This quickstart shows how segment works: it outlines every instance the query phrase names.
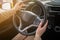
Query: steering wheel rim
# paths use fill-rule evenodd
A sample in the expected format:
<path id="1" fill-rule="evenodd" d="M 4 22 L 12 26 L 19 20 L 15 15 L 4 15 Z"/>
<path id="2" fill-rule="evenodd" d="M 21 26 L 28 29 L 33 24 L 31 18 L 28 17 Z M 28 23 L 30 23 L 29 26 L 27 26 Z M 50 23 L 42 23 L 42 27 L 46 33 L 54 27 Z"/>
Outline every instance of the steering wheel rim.
<path id="1" fill-rule="evenodd" d="M 42 7 L 44 14 L 44 19 L 43 22 L 44 20 L 43 26 L 46 21 L 46 13 L 47 13 L 45 8 L 41 2 L 34 2 L 38 4 Z M 13 23 L 15 27 L 21 34 L 30 36 L 31 35 L 35 34 L 36 31 L 33 32 L 28 34 L 23 32 L 22 32 L 18 29 L 17 28 L 16 24 L 14 24 L 14 18 L 15 14 L 13 17 Z M 22 26 L 21 24 L 19 25 Z M 21 22 L 21 20 L 19 21 Z M 26 10 L 27 10 L 27 9 L 26 8 Z M 30 10 L 29 9 L 29 11 L 30 11 Z"/>

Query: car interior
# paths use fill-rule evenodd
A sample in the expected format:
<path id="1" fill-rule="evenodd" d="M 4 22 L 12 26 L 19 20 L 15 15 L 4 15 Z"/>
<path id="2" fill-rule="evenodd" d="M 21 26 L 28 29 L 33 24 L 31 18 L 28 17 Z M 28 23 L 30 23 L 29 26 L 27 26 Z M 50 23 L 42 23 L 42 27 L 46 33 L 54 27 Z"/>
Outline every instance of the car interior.
<path id="1" fill-rule="evenodd" d="M 25 3 L 26 4 L 25 7 L 24 7 L 19 12 L 16 12 L 16 14 L 13 15 L 13 13 L 12 14 L 8 14 L 8 12 L 4 13 L 5 11 L 10 10 L 15 6 L 16 3 L 19 1 L 23 1 L 23 0 L 0 0 L 0 40 L 16 40 L 16 38 L 18 38 L 19 39 L 20 38 L 20 40 L 21 40 L 21 38 L 25 37 L 25 36 L 32 36 L 32 35 L 35 35 L 37 27 L 41 21 L 43 20 L 43 26 L 46 23 L 46 20 L 48 20 L 48 26 L 44 34 L 42 35 L 42 40 L 60 40 L 60 14 L 59 13 L 60 13 L 60 4 L 59 4 L 60 3 L 60 0 L 32 0 L 30 2 Z M 21 37 L 21 38 L 18 36 L 23 35 L 23 37 Z M 15 37 L 17 37 L 15 38 Z M 33 37 L 31 39 L 33 38 Z M 23 40 L 25 40 L 23 39 Z M 17 36 L 16 36 L 17 35 Z M 27 39 L 28 40 L 28 39 Z"/>

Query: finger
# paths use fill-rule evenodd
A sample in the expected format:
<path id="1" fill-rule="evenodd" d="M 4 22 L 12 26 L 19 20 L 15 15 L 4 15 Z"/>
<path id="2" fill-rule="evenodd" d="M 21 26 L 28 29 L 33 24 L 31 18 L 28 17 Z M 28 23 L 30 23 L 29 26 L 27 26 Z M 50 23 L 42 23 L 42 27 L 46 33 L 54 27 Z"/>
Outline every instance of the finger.
<path id="1" fill-rule="evenodd" d="M 17 2 L 16 5 L 22 5 L 24 3 L 22 2 Z"/>
<path id="2" fill-rule="evenodd" d="M 43 26 L 43 21 L 41 21 L 38 27 L 39 28 L 41 28 L 42 24 Z"/>
<path id="3" fill-rule="evenodd" d="M 19 5 L 25 4 L 23 2 L 19 2 Z"/>
<path id="4" fill-rule="evenodd" d="M 42 28 L 42 29 L 46 29 L 48 26 L 47 27 L 48 23 L 48 19 L 46 23 Z"/>
<path id="5" fill-rule="evenodd" d="M 19 2 L 21 1 L 17 2 L 16 4 L 20 5 L 24 2 Z"/>

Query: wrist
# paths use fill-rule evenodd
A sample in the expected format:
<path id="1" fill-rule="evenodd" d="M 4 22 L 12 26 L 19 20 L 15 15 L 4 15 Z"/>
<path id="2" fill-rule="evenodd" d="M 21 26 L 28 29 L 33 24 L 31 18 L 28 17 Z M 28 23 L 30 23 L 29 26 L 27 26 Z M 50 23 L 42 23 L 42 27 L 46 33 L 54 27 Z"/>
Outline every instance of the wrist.
<path id="1" fill-rule="evenodd" d="M 40 36 L 41 37 L 43 35 L 39 34 L 36 33 L 35 37 L 36 36 Z"/>
<path id="2" fill-rule="evenodd" d="M 34 39 L 35 40 L 42 40 L 40 36 L 38 35 L 36 35 Z"/>
<path id="3" fill-rule="evenodd" d="M 17 13 L 21 12 L 19 10 L 13 9 L 12 10 L 13 12 Z"/>
<path id="4" fill-rule="evenodd" d="M 16 12 L 17 11 L 19 11 L 14 8 L 11 9 Z"/>

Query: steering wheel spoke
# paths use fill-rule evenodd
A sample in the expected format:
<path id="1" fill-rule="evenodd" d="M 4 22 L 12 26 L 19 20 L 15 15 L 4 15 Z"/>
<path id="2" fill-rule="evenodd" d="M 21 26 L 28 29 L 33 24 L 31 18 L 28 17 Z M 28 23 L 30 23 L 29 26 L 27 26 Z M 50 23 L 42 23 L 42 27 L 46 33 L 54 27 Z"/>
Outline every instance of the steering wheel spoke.
<path id="1" fill-rule="evenodd" d="M 39 23 L 40 23 L 42 19 L 41 19 L 37 16 L 33 23 L 33 25 L 39 25 Z"/>
<path id="2" fill-rule="evenodd" d="M 21 32 L 28 31 L 26 30 L 32 27 L 37 27 L 39 25 L 34 25 L 32 24 L 28 26 L 21 30 Z M 19 29 L 20 31 L 20 28 Z"/>

